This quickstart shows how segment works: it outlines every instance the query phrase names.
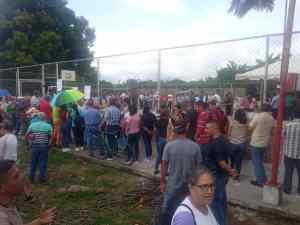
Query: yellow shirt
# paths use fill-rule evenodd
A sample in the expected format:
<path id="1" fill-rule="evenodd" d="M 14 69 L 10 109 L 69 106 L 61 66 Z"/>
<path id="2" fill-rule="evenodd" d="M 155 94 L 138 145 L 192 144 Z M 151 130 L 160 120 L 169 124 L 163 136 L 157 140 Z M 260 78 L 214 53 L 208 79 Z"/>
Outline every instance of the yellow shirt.
<path id="1" fill-rule="evenodd" d="M 263 112 L 255 115 L 249 125 L 249 126 L 252 131 L 252 133 L 250 145 L 254 147 L 260 147 L 258 148 L 266 147 L 268 146 L 271 138 L 272 132 L 272 130 L 275 126 L 275 121 L 272 116 L 268 113 L 267 112 Z"/>

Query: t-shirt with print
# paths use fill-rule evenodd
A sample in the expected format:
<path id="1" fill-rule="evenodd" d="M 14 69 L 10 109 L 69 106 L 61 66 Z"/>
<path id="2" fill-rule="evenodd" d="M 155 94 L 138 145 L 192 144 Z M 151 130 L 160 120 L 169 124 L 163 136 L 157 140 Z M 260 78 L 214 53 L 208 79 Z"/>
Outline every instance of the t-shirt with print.
<path id="1" fill-rule="evenodd" d="M 29 135 L 32 143 L 32 146 L 48 146 L 52 133 L 52 126 L 46 122 L 42 121 L 38 121 L 30 125 L 27 131 L 27 135 Z"/>
<path id="2" fill-rule="evenodd" d="M 223 135 L 220 135 L 220 136 L 214 139 L 212 139 L 208 146 L 203 153 L 203 162 L 205 166 L 209 168 L 216 177 L 221 177 L 228 176 L 228 172 L 221 168 L 219 164 L 220 161 L 224 161 L 228 163 L 230 148 L 230 146 L 228 142 Z"/>
<path id="3" fill-rule="evenodd" d="M 167 192 L 169 187 L 174 190 L 179 190 L 186 185 L 187 179 L 192 170 L 199 166 L 202 160 L 200 148 L 197 144 L 188 139 L 184 138 L 185 139 L 176 139 L 166 144 L 163 155 L 163 160 L 168 162 L 169 168 L 169 173 L 167 181 Z"/>

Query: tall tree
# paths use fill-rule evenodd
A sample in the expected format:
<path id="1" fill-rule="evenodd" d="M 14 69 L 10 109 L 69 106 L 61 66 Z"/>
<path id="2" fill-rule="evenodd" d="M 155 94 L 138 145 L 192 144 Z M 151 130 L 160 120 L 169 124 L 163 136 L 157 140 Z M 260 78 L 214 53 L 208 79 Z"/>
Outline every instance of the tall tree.
<path id="1" fill-rule="evenodd" d="M 88 21 L 83 17 L 79 17 L 75 15 L 74 11 L 67 7 L 67 0 L 0 0 L 0 67 L 7 67 L 25 65 L 55 61 L 67 60 L 79 58 L 91 57 L 93 54 L 90 49 L 93 45 L 95 37 L 94 30 L 89 25 Z M 82 63 L 84 71 L 90 69 L 90 63 Z"/>
<path id="2" fill-rule="evenodd" d="M 236 16 L 241 17 L 245 16 L 249 11 L 253 9 L 261 11 L 265 10 L 266 11 L 272 11 L 274 7 L 274 4 L 275 0 L 233 0 L 231 1 L 231 5 L 229 11 L 229 12 L 234 13 Z"/>

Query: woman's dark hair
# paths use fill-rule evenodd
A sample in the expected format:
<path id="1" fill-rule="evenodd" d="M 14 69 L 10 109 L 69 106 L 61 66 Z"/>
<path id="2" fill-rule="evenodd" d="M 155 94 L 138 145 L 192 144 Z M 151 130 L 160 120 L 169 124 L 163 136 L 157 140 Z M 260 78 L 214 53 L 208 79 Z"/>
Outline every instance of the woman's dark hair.
<path id="1" fill-rule="evenodd" d="M 197 182 L 199 179 L 201 177 L 206 174 L 211 175 L 209 176 L 214 177 L 211 172 L 208 168 L 203 166 L 199 166 L 190 173 L 187 181 L 189 185 L 193 186 L 197 184 Z"/>
<path id="2" fill-rule="evenodd" d="M 246 113 L 243 109 L 239 109 L 235 112 L 234 116 L 234 120 L 238 121 L 240 124 L 247 124 L 247 117 Z"/>
<path id="3" fill-rule="evenodd" d="M 7 120 L 5 120 L 0 124 L 0 128 L 4 128 L 3 129 L 8 131 L 11 132 L 13 131 L 15 127 L 14 126 L 14 125 L 11 121 Z"/>
<path id="4" fill-rule="evenodd" d="M 137 112 L 137 106 L 135 105 L 130 105 L 129 108 L 129 112 L 130 116 L 132 116 L 136 114 Z"/>

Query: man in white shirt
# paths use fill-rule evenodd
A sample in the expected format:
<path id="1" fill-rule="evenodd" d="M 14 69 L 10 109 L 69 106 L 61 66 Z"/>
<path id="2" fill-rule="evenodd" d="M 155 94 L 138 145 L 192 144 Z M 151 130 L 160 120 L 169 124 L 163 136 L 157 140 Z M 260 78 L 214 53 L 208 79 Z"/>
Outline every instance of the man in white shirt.
<path id="1" fill-rule="evenodd" d="M 272 137 L 272 132 L 275 125 L 275 121 L 271 114 L 271 108 L 268 104 L 264 104 L 260 113 L 255 114 L 252 120 L 249 125 L 249 128 L 252 132 L 250 144 L 251 155 L 253 167 L 254 172 L 256 180 L 250 182 L 255 186 L 262 187 L 267 180 L 265 172 L 264 163 L 263 165 L 265 151 L 269 144 Z"/>
<path id="2" fill-rule="evenodd" d="M 6 159 L 10 160 L 17 161 L 18 157 L 17 150 L 18 144 L 16 136 L 13 133 L 14 128 L 13 124 L 9 121 L 4 121 L 4 122 L 0 124 L 0 137 L 1 135 L 0 142 L 0 159 Z"/>

